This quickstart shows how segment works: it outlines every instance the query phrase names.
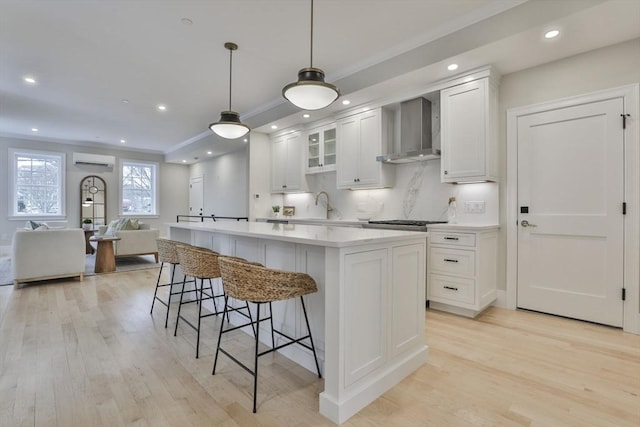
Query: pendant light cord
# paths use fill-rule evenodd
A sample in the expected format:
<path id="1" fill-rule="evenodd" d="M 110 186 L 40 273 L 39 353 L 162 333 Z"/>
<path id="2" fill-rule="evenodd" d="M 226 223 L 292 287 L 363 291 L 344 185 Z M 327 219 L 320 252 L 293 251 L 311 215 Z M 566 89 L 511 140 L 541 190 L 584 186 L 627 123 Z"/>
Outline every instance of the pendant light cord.
<path id="1" fill-rule="evenodd" d="M 230 68 L 229 77 L 229 110 L 227 111 L 232 111 L 231 107 L 232 91 L 232 57 L 233 49 L 229 49 L 230 55 L 230 65 L 229 70 Z"/>
<path id="2" fill-rule="evenodd" d="M 310 46 L 310 66 L 312 69 L 313 65 L 313 37 L 314 7 L 314 0 L 311 0 L 311 24 L 310 29 L 311 27 Z"/>

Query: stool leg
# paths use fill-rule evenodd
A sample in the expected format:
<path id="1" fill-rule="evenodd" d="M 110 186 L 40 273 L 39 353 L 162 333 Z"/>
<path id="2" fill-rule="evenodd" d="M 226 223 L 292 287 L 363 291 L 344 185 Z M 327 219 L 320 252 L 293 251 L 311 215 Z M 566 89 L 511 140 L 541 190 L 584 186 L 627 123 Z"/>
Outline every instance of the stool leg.
<path id="1" fill-rule="evenodd" d="M 254 373 L 253 371 L 254 378 L 253 401 L 253 413 L 256 413 L 257 391 L 258 367 L 258 355 L 259 335 L 260 313 L 260 303 L 256 303 L 257 305 L 257 314 L 256 327 L 255 342 L 254 365 Z"/>
<path id="2" fill-rule="evenodd" d="M 156 298 L 160 280 L 164 263 L 162 261 L 158 276 L 155 290 L 151 308 L 150 313 L 151 315 L 153 312 L 153 310 Z"/>
<path id="3" fill-rule="evenodd" d="M 225 294 L 224 301 L 224 309 L 222 318 L 220 328 L 217 345 L 216 352 L 214 360 L 212 375 L 215 375 L 215 372 L 220 348 L 222 333 L 223 335 L 225 313 L 226 315 L 227 313 L 227 302 L 228 298 Z"/>
<path id="4" fill-rule="evenodd" d="M 196 354 L 196 358 L 200 357 L 199 356 L 200 329 L 202 315 L 203 295 L 204 283 L 204 279 L 201 278 L 200 294 L 200 298 L 198 312 L 197 337 Z M 197 283 L 196 286 L 197 288 Z"/>
<path id="5" fill-rule="evenodd" d="M 209 286 L 211 293 L 211 298 L 212 298 L 215 311 L 216 315 L 219 313 L 218 310 L 216 299 L 217 299 L 213 290 L 211 278 L 209 278 Z"/>
<path id="6" fill-rule="evenodd" d="M 167 328 L 168 324 L 168 320 L 170 308 L 171 299 L 173 291 L 174 280 L 175 270 L 176 265 L 172 263 L 171 282 L 169 286 L 169 293 L 167 305 L 167 309 L 165 321 L 165 328 Z"/>
<path id="7" fill-rule="evenodd" d="M 178 335 L 177 334 L 177 330 L 180 317 L 181 307 L 183 300 L 184 291 L 186 284 L 186 274 L 183 278 L 182 288 L 181 291 L 180 298 L 176 320 L 176 323 L 174 331 L 174 336 Z"/>
<path id="8" fill-rule="evenodd" d="M 253 323 L 252 315 L 250 310 L 249 303 L 245 301 L 245 303 L 248 314 L 249 319 L 251 323 L 252 329 L 255 337 L 256 332 L 255 331 L 255 327 Z"/>
<path id="9" fill-rule="evenodd" d="M 302 305 L 305 320 L 309 335 L 309 338 L 314 357 L 315 363 L 316 365 L 319 378 L 322 378 L 320 371 L 318 360 L 316 354 L 315 348 L 312 337 L 306 310 L 304 302 L 302 295 L 300 298 Z"/>
<path id="10" fill-rule="evenodd" d="M 274 332 L 273 317 L 272 304 L 273 303 L 269 302 L 269 308 L 270 314 L 269 319 L 270 317 L 271 332 L 272 344 L 272 348 L 275 348 L 275 337 Z"/>

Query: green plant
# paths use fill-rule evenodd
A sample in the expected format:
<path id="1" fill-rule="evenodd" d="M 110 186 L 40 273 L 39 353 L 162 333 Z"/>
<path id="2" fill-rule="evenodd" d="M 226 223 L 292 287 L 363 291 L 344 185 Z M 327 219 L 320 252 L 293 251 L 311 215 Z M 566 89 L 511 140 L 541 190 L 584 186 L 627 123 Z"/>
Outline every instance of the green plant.
<path id="1" fill-rule="evenodd" d="M 276 205 L 272 206 L 272 209 L 274 213 L 278 213 L 280 211 L 280 207 L 279 205 Z"/>
<path id="2" fill-rule="evenodd" d="M 83 221 L 84 224 L 92 224 L 92 219 L 90 218 L 85 218 Z"/>

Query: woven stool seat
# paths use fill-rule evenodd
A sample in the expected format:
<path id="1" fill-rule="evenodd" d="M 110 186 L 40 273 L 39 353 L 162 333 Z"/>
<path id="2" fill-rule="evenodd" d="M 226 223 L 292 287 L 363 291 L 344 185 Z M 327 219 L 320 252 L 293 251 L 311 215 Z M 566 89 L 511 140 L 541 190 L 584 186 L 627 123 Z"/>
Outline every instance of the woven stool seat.
<path id="1" fill-rule="evenodd" d="M 257 398 L 258 358 L 262 356 L 293 344 L 297 344 L 309 350 L 313 353 L 318 375 L 321 379 L 320 369 L 313 341 L 303 296 L 317 292 L 317 285 L 313 278 L 307 274 L 267 268 L 257 263 L 252 263 L 242 259 L 220 256 L 218 260 L 225 296 L 225 306 L 220 327 L 219 335 L 212 373 L 215 375 L 219 352 L 221 352 L 254 376 L 253 401 L 253 412 L 256 413 Z M 293 298 L 299 298 L 303 312 L 308 334 L 298 338 L 293 338 L 274 328 L 272 302 L 282 301 Z M 221 347 L 222 335 L 251 325 L 255 338 L 254 365 L 252 369 L 243 363 L 226 350 Z M 251 302 L 257 305 L 256 314 L 256 320 L 251 319 L 250 323 L 239 325 L 233 325 L 225 329 L 225 315 L 229 309 L 227 303 L 229 296 L 241 301 Z M 260 322 L 269 320 L 271 328 L 271 348 L 265 351 L 259 352 L 259 344 Z M 261 304 L 269 304 L 269 316 L 261 318 Z M 285 339 L 285 343 L 276 346 L 275 334 Z M 309 345 L 302 341 L 309 339 Z"/>
<path id="2" fill-rule="evenodd" d="M 224 312 L 218 309 L 217 299 L 224 298 L 224 304 L 226 305 L 227 299 L 222 291 L 216 294 L 213 288 L 211 279 L 221 278 L 221 275 L 218 261 L 220 254 L 207 248 L 183 245 L 177 245 L 176 250 L 182 271 L 185 277 L 193 277 L 196 282 L 196 300 L 184 301 L 183 297 L 184 293 L 195 291 L 193 290 L 185 290 L 183 285 L 176 321 L 174 336 L 177 334 L 178 324 L 181 319 L 197 332 L 196 357 L 199 358 L 199 347 L 200 341 L 201 319 L 207 317 L 220 315 Z M 197 324 L 192 323 L 181 315 L 181 308 L 183 304 L 187 304 L 195 301 L 198 305 L 198 315 Z M 243 307 L 235 307 L 225 313 L 228 317 L 230 311 L 238 312 L 251 320 L 251 315 L 248 304 Z M 214 308 L 213 312 L 203 314 L 202 310 L 203 302 L 207 300 L 212 300 Z M 208 280 L 208 289 L 204 289 L 204 279 Z M 200 290 L 197 289 L 197 282 L 198 278 L 200 282 Z M 241 311 L 246 309 L 246 313 Z"/>
<path id="3" fill-rule="evenodd" d="M 317 292 L 316 282 L 308 274 L 267 268 L 262 265 L 228 257 L 221 257 L 219 261 L 221 271 L 224 271 L 223 276 L 224 289 L 226 294 L 237 299 L 252 302 L 270 302 L 290 299 Z"/>
<path id="4" fill-rule="evenodd" d="M 152 315 L 155 303 L 157 301 L 164 305 L 167 309 L 165 319 L 165 328 L 167 328 L 171 301 L 172 296 L 182 293 L 173 291 L 173 286 L 181 284 L 183 282 L 174 282 L 175 272 L 176 265 L 180 264 L 177 252 L 177 245 L 186 245 L 188 244 L 165 238 L 159 238 L 156 240 L 158 249 L 158 259 L 161 263 L 151 308 L 150 312 Z M 165 262 L 171 265 L 170 283 L 160 284 L 161 275 Z M 166 301 L 158 296 L 158 288 L 169 286 L 169 293 Z"/>

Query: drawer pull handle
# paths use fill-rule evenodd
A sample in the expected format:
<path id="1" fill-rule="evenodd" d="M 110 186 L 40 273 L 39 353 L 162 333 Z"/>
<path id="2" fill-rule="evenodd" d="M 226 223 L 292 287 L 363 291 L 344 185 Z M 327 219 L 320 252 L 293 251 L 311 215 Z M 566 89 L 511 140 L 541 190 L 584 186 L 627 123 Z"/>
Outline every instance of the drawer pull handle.
<path id="1" fill-rule="evenodd" d="M 446 262 L 458 263 L 459 261 L 455 259 L 444 259 L 445 263 Z"/>
<path id="2" fill-rule="evenodd" d="M 454 290 L 454 291 L 458 291 L 458 288 L 454 287 L 446 286 L 444 286 L 445 289 Z"/>
<path id="3" fill-rule="evenodd" d="M 444 237 L 445 240 L 452 240 L 457 241 L 460 239 L 457 237 Z"/>

